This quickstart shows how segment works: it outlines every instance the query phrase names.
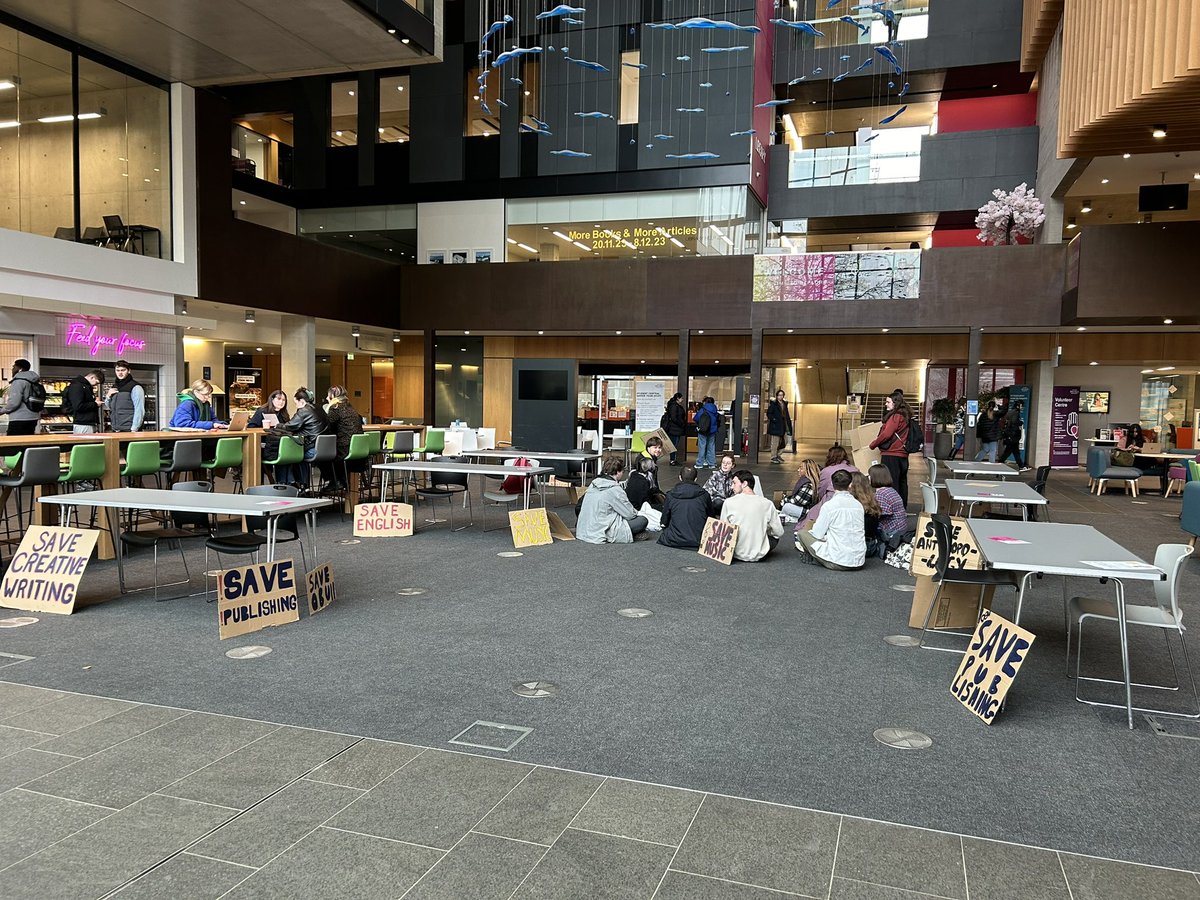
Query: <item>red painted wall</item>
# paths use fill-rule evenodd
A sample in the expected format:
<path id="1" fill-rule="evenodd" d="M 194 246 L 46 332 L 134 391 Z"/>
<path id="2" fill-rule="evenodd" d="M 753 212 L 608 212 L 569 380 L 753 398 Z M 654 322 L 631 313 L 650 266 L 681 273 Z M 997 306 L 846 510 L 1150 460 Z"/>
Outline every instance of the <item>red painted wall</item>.
<path id="1" fill-rule="evenodd" d="M 1015 94 L 958 100 L 943 101 L 938 104 L 938 133 L 948 133 L 1023 127 L 1036 125 L 1037 101 L 1036 91 L 1024 94 Z"/>
<path id="2" fill-rule="evenodd" d="M 935 228 L 932 233 L 932 247 L 937 248 L 962 247 L 976 247 L 981 245 L 977 238 L 978 230 L 974 228 Z"/>

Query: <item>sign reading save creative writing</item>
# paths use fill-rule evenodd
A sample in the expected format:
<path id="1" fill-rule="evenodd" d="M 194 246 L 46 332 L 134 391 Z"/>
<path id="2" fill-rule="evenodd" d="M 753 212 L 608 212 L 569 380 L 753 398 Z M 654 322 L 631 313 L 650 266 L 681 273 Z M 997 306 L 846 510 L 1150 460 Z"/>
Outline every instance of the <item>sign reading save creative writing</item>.
<path id="1" fill-rule="evenodd" d="M 325 563 L 306 574 L 306 592 L 308 604 L 308 615 L 311 616 L 329 607 L 336 600 L 336 589 L 331 564 Z"/>
<path id="2" fill-rule="evenodd" d="M 703 556 L 726 565 L 731 565 L 737 541 L 738 528 L 736 524 L 713 518 L 709 518 L 702 534 L 698 552 Z"/>
<path id="3" fill-rule="evenodd" d="M 989 610 L 984 609 L 963 660 L 951 684 L 951 692 L 958 700 L 986 723 L 991 725 L 1036 636 Z"/>
<path id="4" fill-rule="evenodd" d="M 31 525 L 25 534 L 0 583 L 0 606 L 30 611 L 67 615 L 73 611 L 79 584 L 100 533 L 96 530 Z"/>
<path id="5" fill-rule="evenodd" d="M 299 601 L 293 560 L 288 559 L 267 563 L 259 563 L 247 567 L 224 570 L 218 574 L 219 597 L 218 610 L 220 640 L 299 620 Z"/>
<path id="6" fill-rule="evenodd" d="M 358 537 L 404 537 L 413 535 L 413 519 L 414 511 L 412 505 L 401 503 L 368 503 L 356 505 L 354 509 L 354 521 L 353 536 Z"/>

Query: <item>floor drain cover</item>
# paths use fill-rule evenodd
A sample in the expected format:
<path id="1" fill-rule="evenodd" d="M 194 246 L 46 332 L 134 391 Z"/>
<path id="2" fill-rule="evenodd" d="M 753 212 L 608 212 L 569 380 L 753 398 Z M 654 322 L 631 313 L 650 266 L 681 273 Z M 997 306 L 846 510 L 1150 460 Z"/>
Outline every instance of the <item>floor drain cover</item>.
<path id="1" fill-rule="evenodd" d="M 502 752 L 508 752 L 515 748 L 518 743 L 531 733 L 532 729 L 518 726 L 482 721 L 477 721 L 447 742 L 456 745 Z"/>
<path id="2" fill-rule="evenodd" d="M 626 608 L 618 610 L 618 615 L 629 618 L 644 618 L 653 616 L 653 612 L 649 610 L 641 608 Z"/>
<path id="3" fill-rule="evenodd" d="M 556 683 L 543 681 L 516 682 L 511 689 L 518 696 L 530 698 L 539 698 L 555 696 L 559 693 L 560 688 Z"/>
<path id="4" fill-rule="evenodd" d="M 919 646 L 921 640 L 910 635 L 901 634 L 885 636 L 884 641 L 890 645 L 900 647 L 914 647 Z"/>
<path id="5" fill-rule="evenodd" d="M 497 553 L 497 556 L 503 558 L 513 558 L 522 557 L 523 553 L 519 551 L 504 551 Z"/>
<path id="6" fill-rule="evenodd" d="M 421 588 L 416 588 L 411 587 L 407 588 L 403 588 L 397 591 L 397 594 L 403 596 L 416 596 L 425 594 L 428 590 Z"/>
<path id="7" fill-rule="evenodd" d="M 340 545 L 352 545 L 361 543 L 361 539 L 344 539 L 334 542 Z"/>
<path id="8" fill-rule="evenodd" d="M 224 654 L 229 658 L 234 659 L 251 659 L 264 656 L 272 652 L 270 647 L 255 645 L 250 645 L 231 649 Z"/>
<path id="9" fill-rule="evenodd" d="M 891 586 L 892 590 L 900 592 L 915 592 L 915 585 L 903 584 L 896 584 Z"/>
<path id="10" fill-rule="evenodd" d="M 706 567 L 700 566 L 688 565 L 681 567 L 681 571 L 688 573 L 702 573 L 706 571 Z"/>
<path id="11" fill-rule="evenodd" d="M 17 628 L 36 623 L 40 620 L 36 617 L 26 616 L 19 616 L 4 619 L 0 619 L 0 628 Z"/>
<path id="12" fill-rule="evenodd" d="M 929 737 L 922 733 L 913 730 L 890 727 L 875 730 L 874 735 L 875 739 L 885 745 L 896 749 L 907 750 L 924 750 L 932 746 L 933 742 Z"/>

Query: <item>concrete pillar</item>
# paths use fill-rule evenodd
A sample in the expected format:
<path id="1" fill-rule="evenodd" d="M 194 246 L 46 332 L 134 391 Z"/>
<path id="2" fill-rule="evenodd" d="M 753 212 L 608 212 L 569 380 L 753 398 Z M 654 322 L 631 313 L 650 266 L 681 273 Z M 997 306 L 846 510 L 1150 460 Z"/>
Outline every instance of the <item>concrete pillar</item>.
<path id="1" fill-rule="evenodd" d="M 978 400 L 979 392 L 979 365 L 982 352 L 982 329 L 973 326 L 969 333 L 965 395 L 968 401 L 973 400 Z M 968 420 L 965 434 L 963 460 L 973 459 L 979 448 L 975 429 Z M 983 414 L 984 410 L 981 408 L 978 413 Z"/>
<path id="2" fill-rule="evenodd" d="M 1055 362 L 1051 360 L 1040 360 L 1026 364 L 1026 381 L 1031 385 L 1032 407 L 1027 438 L 1026 461 L 1027 465 L 1036 467 L 1049 464 L 1053 394 L 1055 378 Z"/>
<path id="3" fill-rule="evenodd" d="M 677 392 L 682 394 L 684 398 L 683 402 L 685 406 L 691 401 L 698 398 L 689 397 L 690 363 L 690 331 L 682 328 L 678 333 L 678 349 Z M 678 460 L 682 463 L 686 460 L 687 452 L 687 438 L 686 433 L 682 439 L 684 446 L 678 448 Z"/>
<path id="4" fill-rule="evenodd" d="M 281 332 L 280 336 L 281 354 L 281 388 L 291 397 L 298 388 L 303 386 L 315 391 L 315 367 L 316 345 L 315 318 L 284 314 L 281 318 Z"/>
<path id="5" fill-rule="evenodd" d="M 1061 243 L 1065 223 L 1064 218 L 1065 203 L 1063 199 L 1054 197 L 1043 198 L 1045 219 L 1037 238 L 1038 243 Z"/>
<path id="6" fill-rule="evenodd" d="M 759 438 L 762 426 L 761 417 L 763 405 L 767 400 L 762 397 L 762 362 L 763 328 L 752 329 L 751 340 L 751 370 L 749 382 L 750 402 L 748 406 L 748 416 L 745 426 L 748 431 L 748 446 L 747 459 L 749 465 L 756 466 L 758 462 L 759 446 Z M 733 444 L 735 453 L 739 453 L 741 435 L 735 434 Z M 752 400 L 756 395 L 760 403 L 756 406 Z"/>

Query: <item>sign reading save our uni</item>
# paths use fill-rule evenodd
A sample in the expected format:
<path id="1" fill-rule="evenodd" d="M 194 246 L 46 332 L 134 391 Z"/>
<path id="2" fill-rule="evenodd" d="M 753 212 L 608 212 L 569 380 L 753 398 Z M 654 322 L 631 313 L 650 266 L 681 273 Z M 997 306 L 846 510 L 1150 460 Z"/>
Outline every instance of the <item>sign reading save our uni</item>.
<path id="1" fill-rule="evenodd" d="M 311 616 L 329 607 L 336 600 L 336 590 L 331 563 L 326 563 L 307 573 L 306 580 L 308 607 L 308 615 Z"/>
<path id="2" fill-rule="evenodd" d="M 963 660 L 952 682 L 951 692 L 959 701 L 987 724 L 991 724 L 1016 676 L 1035 638 L 1033 634 L 985 608 L 982 613 Z"/>
<path id="3" fill-rule="evenodd" d="M 218 577 L 219 596 L 218 611 L 220 640 L 299 620 L 299 601 L 293 560 L 287 559 L 221 571 Z"/>
<path id="4" fill-rule="evenodd" d="M 30 611 L 67 615 L 73 611 L 80 581 L 99 536 L 96 530 L 33 525 L 27 530 L 0 583 L 0 606 Z"/>

